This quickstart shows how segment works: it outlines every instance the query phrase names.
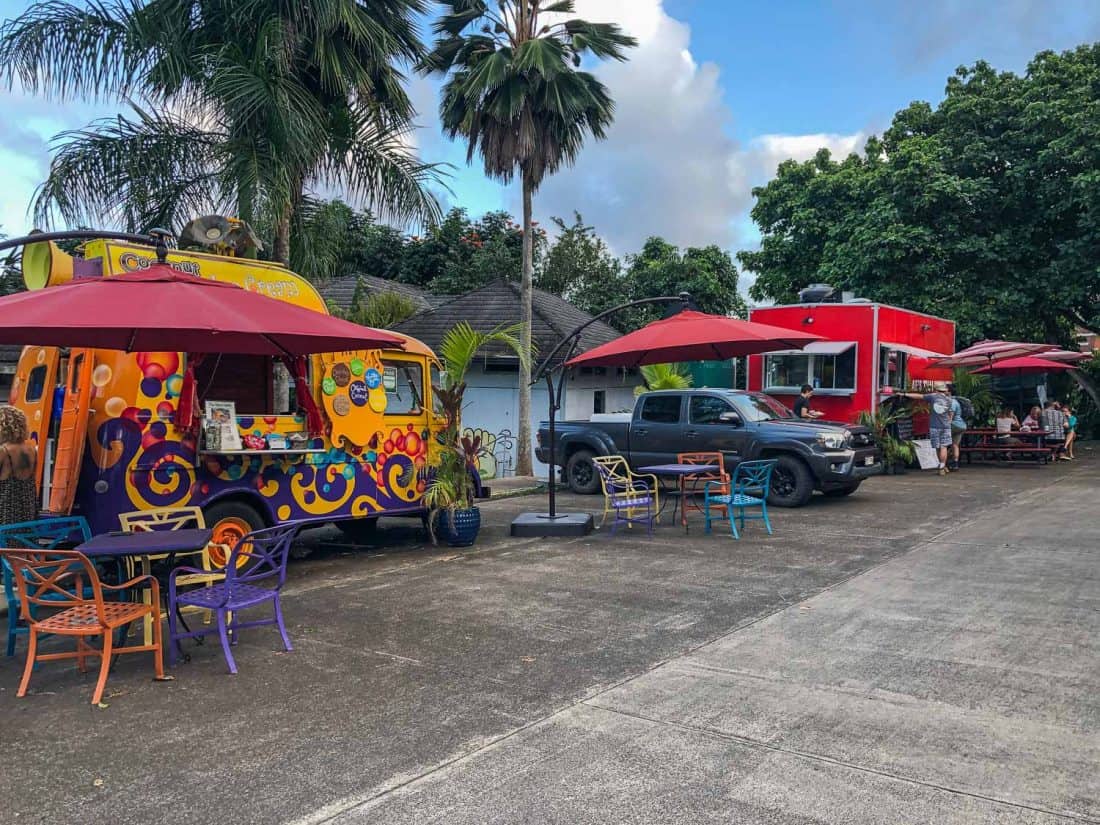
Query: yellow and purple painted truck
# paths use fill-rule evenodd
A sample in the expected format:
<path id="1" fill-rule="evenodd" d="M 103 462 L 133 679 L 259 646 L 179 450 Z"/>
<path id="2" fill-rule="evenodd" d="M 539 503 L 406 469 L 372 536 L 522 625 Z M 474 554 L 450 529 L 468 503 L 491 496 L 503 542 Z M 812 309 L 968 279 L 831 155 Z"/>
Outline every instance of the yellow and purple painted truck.
<path id="1" fill-rule="evenodd" d="M 195 369 L 200 402 L 234 410 L 239 449 L 205 443 L 201 433 L 180 430 L 173 423 L 189 355 L 181 352 L 126 353 L 117 351 L 29 346 L 23 350 L 11 391 L 11 403 L 24 410 L 39 451 L 38 480 L 47 512 L 84 515 L 96 533 L 118 530 L 120 512 L 176 506 L 201 506 L 218 542 L 230 545 L 251 529 L 294 519 L 329 519 L 349 529 L 371 525 L 382 515 L 422 515 L 426 472 L 445 422 L 434 405 L 432 386 L 437 385 L 441 364 L 428 346 L 405 336 L 403 349 L 316 354 L 296 377 L 276 359 L 255 356 L 207 355 Z M 285 268 L 267 262 L 171 249 L 168 264 L 199 276 L 231 283 L 327 314 L 326 304 L 312 284 Z M 39 243 L 23 265 L 28 288 L 48 288 L 77 276 L 102 278 L 147 267 L 157 258 L 153 247 L 97 239 L 86 244 L 80 260 Z M 295 379 L 305 382 L 323 416 L 322 430 L 310 433 L 305 413 L 296 403 Z"/>

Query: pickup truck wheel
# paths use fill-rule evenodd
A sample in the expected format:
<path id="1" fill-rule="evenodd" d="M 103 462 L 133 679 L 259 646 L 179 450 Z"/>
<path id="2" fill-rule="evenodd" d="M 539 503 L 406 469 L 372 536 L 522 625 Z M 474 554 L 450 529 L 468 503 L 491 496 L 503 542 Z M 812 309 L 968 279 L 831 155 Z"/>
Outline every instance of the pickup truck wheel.
<path id="1" fill-rule="evenodd" d="M 593 462 L 594 454 L 586 450 L 581 450 L 572 454 L 567 461 L 565 470 L 566 480 L 571 492 L 588 495 L 597 493 L 600 485 L 597 471 Z"/>
<path id="2" fill-rule="evenodd" d="M 858 490 L 861 482 L 856 483 L 840 487 L 836 487 L 825 491 L 824 495 L 828 497 L 845 497 L 850 495 Z"/>
<path id="3" fill-rule="evenodd" d="M 787 455 L 776 456 L 777 464 L 772 475 L 768 504 L 780 507 L 799 507 L 805 505 L 812 496 L 814 488 L 813 479 L 807 466 L 798 458 Z"/>

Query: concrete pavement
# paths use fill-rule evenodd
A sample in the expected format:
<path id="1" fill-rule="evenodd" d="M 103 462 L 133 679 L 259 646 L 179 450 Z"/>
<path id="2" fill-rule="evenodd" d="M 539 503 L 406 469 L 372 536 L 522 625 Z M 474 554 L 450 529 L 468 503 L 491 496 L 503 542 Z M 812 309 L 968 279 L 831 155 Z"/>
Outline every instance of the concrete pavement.
<path id="1" fill-rule="evenodd" d="M 511 514 L 542 503 L 522 498 L 488 504 L 486 538 L 473 553 L 421 549 L 415 529 L 398 524 L 385 532 L 386 553 L 352 552 L 330 532 L 311 537 L 320 552 L 294 567 L 287 607 L 296 652 L 282 655 L 262 630 L 241 639 L 238 678 L 226 677 L 215 647 L 196 648 L 174 683 L 151 683 L 141 665 L 123 660 L 108 686 L 118 692 L 104 711 L 86 705 L 90 685 L 70 668 L 51 667 L 35 677 L 39 695 L 15 701 L 16 663 L 0 662 L 0 801 L 18 822 L 140 822 L 537 823 L 687 822 L 806 823 L 1100 822 L 1100 641 L 1100 588 L 1095 563 L 1100 534 L 1094 508 L 1100 462 L 1093 459 L 1047 468 L 976 468 L 945 479 L 919 474 L 873 480 L 851 500 L 818 500 L 801 511 L 777 511 L 774 538 L 751 526 L 744 541 L 661 528 L 653 539 L 638 535 L 550 543 L 510 540 L 505 533 Z M 593 506 L 594 500 L 565 498 L 565 506 Z"/>

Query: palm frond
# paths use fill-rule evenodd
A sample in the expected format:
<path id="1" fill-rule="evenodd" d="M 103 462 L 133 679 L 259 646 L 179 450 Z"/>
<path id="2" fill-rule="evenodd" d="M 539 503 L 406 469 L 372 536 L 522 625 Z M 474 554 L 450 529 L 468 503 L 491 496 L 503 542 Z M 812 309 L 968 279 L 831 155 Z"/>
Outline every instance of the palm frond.
<path id="1" fill-rule="evenodd" d="M 223 161 L 221 142 L 215 136 L 172 115 L 154 115 L 135 108 L 136 119 L 119 116 L 95 122 L 86 129 L 61 133 L 54 140 L 55 152 L 46 181 L 39 188 L 34 199 L 34 217 L 39 226 L 50 227 L 58 215 L 71 225 L 105 223 L 123 226 L 129 231 L 142 231 L 157 225 L 180 226 L 190 217 L 227 206 L 231 201 L 231 185 L 217 173 Z"/>

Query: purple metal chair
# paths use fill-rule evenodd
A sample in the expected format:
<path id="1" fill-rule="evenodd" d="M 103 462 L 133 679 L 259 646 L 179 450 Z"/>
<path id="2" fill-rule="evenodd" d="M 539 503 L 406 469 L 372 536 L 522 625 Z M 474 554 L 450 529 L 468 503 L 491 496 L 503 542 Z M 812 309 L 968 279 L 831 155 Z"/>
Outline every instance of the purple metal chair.
<path id="1" fill-rule="evenodd" d="M 169 662 L 173 665 L 182 654 L 180 639 L 201 637 L 215 631 L 213 625 L 180 633 L 177 627 L 178 611 L 182 606 L 213 610 L 217 619 L 217 629 L 230 673 L 237 674 L 237 668 L 229 645 L 236 642 L 235 635 L 240 629 L 276 624 L 287 652 L 293 649 L 287 634 L 281 609 L 280 592 L 285 583 L 289 553 L 292 542 L 302 525 L 293 522 L 251 532 L 243 537 L 233 549 L 224 570 L 225 581 L 184 591 L 179 591 L 178 577 L 196 574 L 208 574 L 212 571 L 183 566 L 173 569 L 169 581 Z M 274 614 L 272 618 L 244 621 L 240 620 L 239 611 L 257 607 L 271 602 Z"/>

